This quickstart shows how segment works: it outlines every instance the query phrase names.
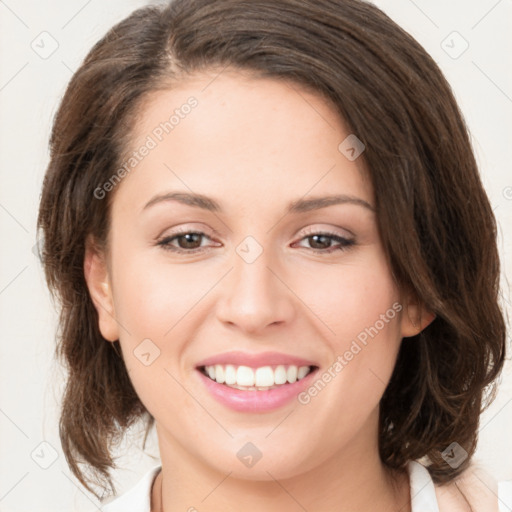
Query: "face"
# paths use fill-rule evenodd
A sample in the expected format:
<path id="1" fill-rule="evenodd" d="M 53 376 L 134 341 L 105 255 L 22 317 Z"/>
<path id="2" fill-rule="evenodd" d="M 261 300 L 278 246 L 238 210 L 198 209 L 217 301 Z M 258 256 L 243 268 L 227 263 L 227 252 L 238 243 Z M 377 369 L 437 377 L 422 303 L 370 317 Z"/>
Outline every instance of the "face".
<path id="1" fill-rule="evenodd" d="M 249 479 L 287 478 L 319 466 L 343 454 L 377 450 L 378 405 L 393 370 L 402 337 L 418 333 L 411 320 L 411 308 L 393 280 L 379 235 L 372 188 L 361 157 L 355 159 L 344 141 L 350 134 L 327 101 L 295 85 L 228 72 L 198 75 L 170 91 L 158 91 L 147 98 L 133 131 L 132 168 L 114 189 L 108 254 L 87 251 L 84 272 L 99 315 L 101 332 L 107 340 L 120 340 L 124 361 L 137 394 L 156 421 L 161 452 L 179 453 L 211 468 Z M 262 459 L 252 466 L 250 460 L 260 452 Z M 337 200 L 315 200 L 337 196 Z"/>

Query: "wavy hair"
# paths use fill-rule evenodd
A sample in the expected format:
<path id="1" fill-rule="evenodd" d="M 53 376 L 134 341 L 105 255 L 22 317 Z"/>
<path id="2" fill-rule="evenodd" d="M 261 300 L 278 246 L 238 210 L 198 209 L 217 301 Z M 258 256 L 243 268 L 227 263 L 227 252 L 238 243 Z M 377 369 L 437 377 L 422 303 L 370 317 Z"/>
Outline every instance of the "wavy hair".
<path id="1" fill-rule="evenodd" d="M 109 470 L 116 467 L 111 451 L 132 423 L 145 420 L 146 438 L 154 420 L 138 398 L 119 352 L 119 342 L 108 343 L 100 334 L 97 315 L 86 286 L 83 266 L 87 236 L 105 242 L 113 193 L 105 201 L 94 197 L 94 190 L 118 169 L 128 148 L 132 127 L 149 92 L 171 89 L 193 73 L 227 67 L 297 84 L 325 98 L 366 147 L 363 157 L 375 192 L 378 227 L 396 281 L 409 289 L 437 318 L 419 335 L 402 340 L 396 366 L 380 403 L 379 448 L 381 460 L 390 468 L 403 469 L 408 461 L 425 457 L 434 483 L 445 483 L 456 477 L 467 467 L 476 447 L 480 413 L 493 398 L 505 355 L 505 321 L 499 305 L 500 264 L 496 240 L 496 221 L 480 178 L 465 123 L 446 78 L 420 44 L 374 5 L 358 0 L 177 0 L 164 5 L 141 8 L 116 25 L 93 47 L 69 83 L 55 117 L 50 140 L 51 154 L 43 185 L 37 226 L 44 236 L 42 259 L 49 288 L 58 300 L 60 317 L 56 355 L 65 362 L 68 372 L 59 425 L 63 451 L 73 473 L 87 489 L 96 495 L 92 483 L 115 490 Z M 455 470 L 440 455 L 455 440 L 470 456 Z M 77 464 L 84 462 L 93 475 L 86 475 Z"/>

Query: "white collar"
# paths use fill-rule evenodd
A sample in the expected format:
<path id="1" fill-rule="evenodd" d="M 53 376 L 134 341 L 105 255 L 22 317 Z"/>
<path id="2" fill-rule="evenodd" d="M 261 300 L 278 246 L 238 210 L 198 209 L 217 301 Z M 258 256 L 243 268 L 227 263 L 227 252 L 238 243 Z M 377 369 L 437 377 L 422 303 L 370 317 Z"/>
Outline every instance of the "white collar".
<path id="1" fill-rule="evenodd" d="M 412 512 L 439 512 L 439 509 L 433 481 L 427 469 L 421 464 L 415 461 L 409 461 L 407 467 L 409 474 L 410 481 L 411 507 Z"/>

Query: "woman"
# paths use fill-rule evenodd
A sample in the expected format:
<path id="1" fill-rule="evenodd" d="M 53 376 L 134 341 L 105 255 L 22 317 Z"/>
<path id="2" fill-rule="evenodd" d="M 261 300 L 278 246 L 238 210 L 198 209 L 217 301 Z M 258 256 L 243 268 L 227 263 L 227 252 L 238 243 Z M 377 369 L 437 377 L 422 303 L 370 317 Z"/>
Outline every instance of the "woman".
<path id="1" fill-rule="evenodd" d="M 52 154 L 43 189 L 38 223 L 44 234 L 44 263 L 49 285 L 62 301 L 59 353 L 70 369 L 59 428 L 64 451 L 73 473 L 93 493 L 92 484 L 110 485 L 111 449 L 137 419 L 156 429 L 162 463 L 150 471 L 133 490 L 103 508 L 107 511 L 240 510 L 372 511 L 377 503 L 381 511 L 497 510 L 496 497 L 471 470 L 484 391 L 491 397 L 505 357 L 505 326 L 497 300 L 499 272 L 495 220 L 478 173 L 465 125 L 446 80 L 422 47 L 377 8 L 361 1 L 282 1 L 177 0 L 166 6 L 140 9 L 112 29 L 91 51 L 71 80 L 56 117 L 51 140 Z M 95 478 L 86 477 L 77 462 L 84 461 Z"/>

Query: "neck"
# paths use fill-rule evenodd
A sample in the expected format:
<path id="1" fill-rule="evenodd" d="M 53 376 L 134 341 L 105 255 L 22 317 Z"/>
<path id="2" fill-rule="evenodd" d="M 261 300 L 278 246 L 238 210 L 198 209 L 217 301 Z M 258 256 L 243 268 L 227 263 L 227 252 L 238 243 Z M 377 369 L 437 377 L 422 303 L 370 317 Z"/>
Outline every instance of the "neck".
<path id="1" fill-rule="evenodd" d="M 211 510 L 236 511 L 243 502 L 244 512 L 281 512 L 285 510 L 306 510 L 346 512 L 355 510 L 373 512 L 377 498 L 380 512 L 411 512 L 410 484 L 407 473 L 389 470 L 381 462 L 377 451 L 353 446 L 331 457 L 318 467 L 290 478 L 275 479 L 269 475 L 267 480 L 250 480 L 233 477 L 229 469 L 221 474 L 184 451 L 182 446 L 174 440 L 158 435 L 162 460 L 162 468 L 153 485 L 151 500 L 151 512 L 171 512 L 175 510 L 199 511 L 206 506 Z"/>

